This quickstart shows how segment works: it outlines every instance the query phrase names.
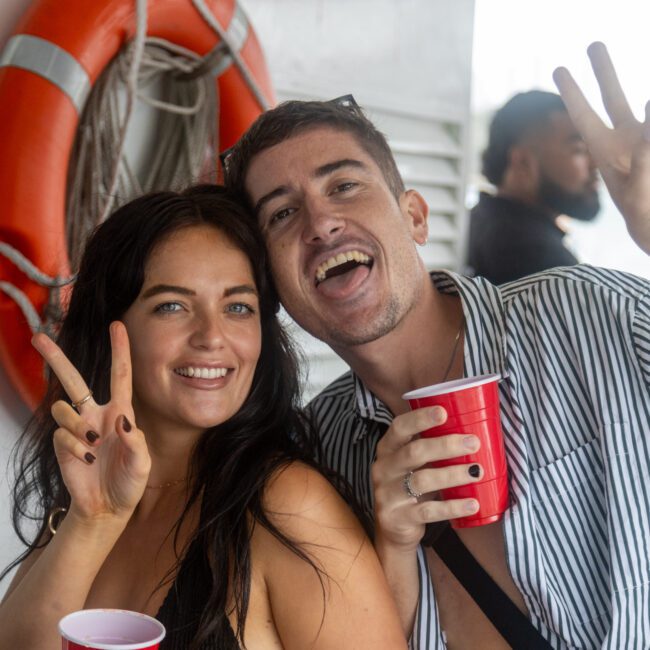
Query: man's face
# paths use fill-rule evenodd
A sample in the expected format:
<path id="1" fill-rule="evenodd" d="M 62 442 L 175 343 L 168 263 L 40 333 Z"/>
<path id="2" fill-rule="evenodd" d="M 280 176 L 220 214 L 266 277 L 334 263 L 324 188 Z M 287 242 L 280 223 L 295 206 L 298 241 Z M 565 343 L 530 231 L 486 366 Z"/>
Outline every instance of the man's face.
<path id="1" fill-rule="evenodd" d="M 600 207 L 597 186 L 597 178 L 596 167 L 584 142 L 573 125 L 567 113 L 558 110 L 550 115 L 549 124 L 538 137 L 536 148 L 539 165 L 539 180 L 538 193 L 539 203 L 554 212 L 567 215 L 585 221 L 592 220 L 597 214 Z"/>
<path id="2" fill-rule="evenodd" d="M 277 288 L 286 310 L 306 330 L 336 348 L 355 346 L 373 341 L 394 329 L 417 302 L 421 288 L 421 263 L 413 241 L 426 242 L 426 204 L 416 192 L 405 192 L 398 200 L 391 193 L 378 166 L 351 134 L 328 127 L 318 127 L 299 134 L 256 155 L 249 166 L 245 181 L 246 190 L 253 203 L 266 243 Z"/>

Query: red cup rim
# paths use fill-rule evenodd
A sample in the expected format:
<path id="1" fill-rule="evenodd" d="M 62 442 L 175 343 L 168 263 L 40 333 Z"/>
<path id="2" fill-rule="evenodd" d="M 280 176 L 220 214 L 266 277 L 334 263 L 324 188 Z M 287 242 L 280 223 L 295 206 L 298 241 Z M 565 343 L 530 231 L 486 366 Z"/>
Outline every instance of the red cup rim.
<path id="1" fill-rule="evenodd" d="M 91 612 L 99 612 L 120 613 L 129 616 L 142 618 L 154 624 L 158 628 L 159 633 L 156 637 L 146 641 L 124 644 L 100 643 L 95 646 L 99 650 L 139 650 L 160 643 L 165 637 L 166 631 L 162 623 L 153 617 L 137 612 L 129 610 L 96 608 L 96 609 L 78 610 L 67 615 L 59 621 L 58 628 L 60 635 L 66 639 L 82 646 L 87 646 L 88 640 L 75 636 L 64 630 L 65 622 Z"/>
<path id="2" fill-rule="evenodd" d="M 491 374 L 459 379 L 420 388 L 406 393 L 402 395 L 402 399 L 407 400 L 417 399 L 460 391 L 465 389 L 472 388 L 488 383 L 501 380 L 501 376 L 499 373 Z"/>

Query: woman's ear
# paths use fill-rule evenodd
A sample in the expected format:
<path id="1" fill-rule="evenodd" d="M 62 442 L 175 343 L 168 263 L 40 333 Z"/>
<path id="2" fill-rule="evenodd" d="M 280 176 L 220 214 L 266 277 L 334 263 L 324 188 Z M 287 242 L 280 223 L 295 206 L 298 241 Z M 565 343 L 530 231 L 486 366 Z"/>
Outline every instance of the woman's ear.
<path id="1" fill-rule="evenodd" d="M 415 190 L 407 190 L 401 195 L 400 202 L 404 217 L 407 221 L 413 239 L 416 243 L 421 245 L 425 244 L 428 238 L 428 205 L 420 193 Z"/>

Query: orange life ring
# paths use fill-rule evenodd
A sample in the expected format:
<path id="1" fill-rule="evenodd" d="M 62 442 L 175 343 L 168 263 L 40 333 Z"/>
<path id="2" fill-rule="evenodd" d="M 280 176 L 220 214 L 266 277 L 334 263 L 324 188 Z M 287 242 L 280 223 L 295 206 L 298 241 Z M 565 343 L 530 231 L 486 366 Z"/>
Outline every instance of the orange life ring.
<path id="1" fill-rule="evenodd" d="M 6 242 L 49 276 L 69 276 L 70 268 L 65 235 L 65 206 L 68 163 L 85 97 L 105 67 L 125 43 L 133 38 L 136 28 L 135 0 L 39 0 L 28 9 L 0 55 L 0 242 Z M 44 394 L 43 363 L 30 345 L 31 333 L 25 315 L 14 300 L 0 291 L 0 361 L 10 380 L 26 403 L 33 409 Z M 204 56 L 219 43 L 219 39 L 201 16 L 191 0 L 149 0 L 147 35 L 166 39 Z M 226 56 L 217 77 L 220 106 L 220 145 L 224 149 L 232 145 L 263 109 L 237 66 L 229 64 Z M 202 5 L 208 9 L 239 48 L 239 53 L 260 90 L 269 102 L 273 102 L 273 90 L 258 39 L 235 0 L 202 0 Z M 6 258 L 0 255 L 0 280 L 13 285 L 25 294 L 40 315 L 48 306 L 49 290 L 31 280 Z"/>

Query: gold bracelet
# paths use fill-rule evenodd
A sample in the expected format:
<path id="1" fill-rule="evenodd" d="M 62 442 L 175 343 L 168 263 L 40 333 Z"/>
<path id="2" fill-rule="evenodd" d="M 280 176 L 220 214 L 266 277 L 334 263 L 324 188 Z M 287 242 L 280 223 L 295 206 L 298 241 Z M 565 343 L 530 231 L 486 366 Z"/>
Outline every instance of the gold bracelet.
<path id="1" fill-rule="evenodd" d="M 49 530 L 53 536 L 57 533 L 58 524 L 56 528 L 54 525 L 54 521 L 56 516 L 67 512 L 67 509 L 63 507 L 56 507 L 50 512 L 47 523 Z"/>

